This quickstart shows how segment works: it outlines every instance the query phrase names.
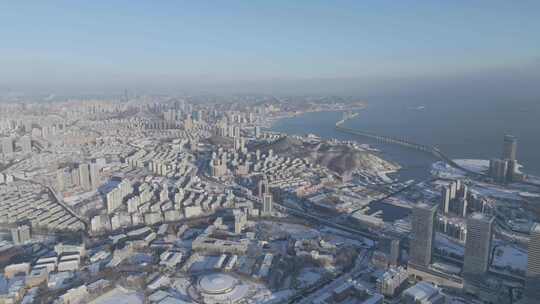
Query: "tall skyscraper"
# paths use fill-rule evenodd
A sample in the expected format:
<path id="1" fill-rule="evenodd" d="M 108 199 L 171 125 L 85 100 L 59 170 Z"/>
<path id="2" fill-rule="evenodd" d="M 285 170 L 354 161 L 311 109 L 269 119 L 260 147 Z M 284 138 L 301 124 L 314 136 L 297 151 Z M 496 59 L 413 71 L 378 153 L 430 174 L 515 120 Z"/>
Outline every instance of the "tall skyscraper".
<path id="1" fill-rule="evenodd" d="M 442 210 L 444 214 L 448 214 L 450 209 L 451 193 L 450 187 L 449 186 L 447 187 L 443 187 L 441 193 L 442 199 L 441 204 Z"/>
<path id="2" fill-rule="evenodd" d="M 533 227 L 530 234 L 530 238 L 528 248 L 528 261 L 524 294 L 527 301 L 529 301 L 525 303 L 538 303 L 540 296 L 540 223 L 536 223 Z"/>
<path id="3" fill-rule="evenodd" d="M 99 187 L 100 183 L 100 164 L 95 162 L 94 162 L 90 164 L 90 180 L 92 189 L 96 189 Z"/>
<path id="4" fill-rule="evenodd" d="M 436 205 L 431 206 L 424 203 L 421 203 L 414 206 L 412 212 L 412 233 L 413 237 L 410 246 L 409 263 L 420 266 L 426 267 L 431 263 L 433 247 L 433 244 L 435 236 L 434 222 L 436 213 L 438 206 Z"/>
<path id="5" fill-rule="evenodd" d="M 273 197 L 271 193 L 265 193 L 263 196 L 263 214 L 266 215 L 271 215 L 273 212 Z"/>
<path id="6" fill-rule="evenodd" d="M 79 172 L 80 184 L 83 189 L 88 191 L 92 189 L 91 179 L 90 174 L 90 165 L 87 163 L 81 163 L 83 164 L 79 164 Z"/>
<path id="7" fill-rule="evenodd" d="M 465 248 L 465 253 L 463 271 L 465 277 L 473 279 L 476 278 L 481 278 L 488 270 L 491 247 L 493 227 L 494 218 L 490 216 L 480 213 L 473 213 L 467 220 L 467 236 Z"/>
<path id="8" fill-rule="evenodd" d="M 268 181 L 266 177 L 263 178 L 263 179 L 259 181 L 258 186 L 258 194 L 261 199 L 263 199 L 264 194 L 268 193 L 269 192 L 269 188 Z"/>
<path id="9" fill-rule="evenodd" d="M 263 207 L 262 210 L 262 214 L 265 215 L 270 215 L 273 211 L 273 197 L 269 187 L 268 180 L 265 175 L 265 177 L 261 180 L 259 181 L 258 186 L 258 194 L 260 199 L 261 199 Z"/>
<path id="10" fill-rule="evenodd" d="M 503 152 L 502 159 L 507 160 L 512 160 L 510 161 L 516 160 L 517 154 L 517 138 L 511 135 L 505 135 L 504 137 Z"/>

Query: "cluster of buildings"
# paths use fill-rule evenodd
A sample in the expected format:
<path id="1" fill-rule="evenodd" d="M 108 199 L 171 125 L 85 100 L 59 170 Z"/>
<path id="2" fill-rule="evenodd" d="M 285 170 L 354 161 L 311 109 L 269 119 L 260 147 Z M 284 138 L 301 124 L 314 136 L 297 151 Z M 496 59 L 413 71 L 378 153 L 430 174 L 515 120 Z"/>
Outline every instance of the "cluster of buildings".
<path id="1" fill-rule="evenodd" d="M 497 158 L 491 159 L 489 165 L 489 175 L 495 180 L 500 183 L 504 183 L 520 181 L 524 180 L 524 176 L 519 170 L 519 164 L 517 160 L 517 138 L 511 135 L 505 135 L 504 140 L 502 158 Z"/>
<path id="2" fill-rule="evenodd" d="M 440 261 L 435 262 L 434 250 L 436 241 L 435 222 L 438 206 L 422 203 L 415 206 L 412 211 L 412 226 L 408 265 L 408 274 L 412 277 L 441 286 L 461 289 L 466 293 L 475 295 L 481 299 L 485 299 L 498 303 L 504 303 L 516 295 L 508 293 L 503 284 L 515 284 L 499 279 L 499 272 L 490 268 L 493 258 L 494 246 L 492 242 L 495 230 L 495 217 L 486 213 L 475 212 L 466 217 L 466 236 L 462 267 L 458 268 L 447 265 Z M 536 263 L 539 258 L 537 250 L 539 225 L 535 224 L 531 230 L 528 248 L 528 260 L 524 291 L 525 299 L 533 300 L 528 294 L 533 293 L 538 288 Z"/>
<path id="3" fill-rule="evenodd" d="M 174 143 L 172 149 L 163 149 L 159 151 L 149 151 L 142 149 L 138 151 L 134 154 L 126 158 L 126 163 L 133 167 L 146 168 L 155 174 L 160 176 L 177 177 L 189 175 L 192 176 L 196 175 L 198 168 L 194 164 L 195 157 L 190 153 L 186 151 L 180 151 L 181 147 L 185 146 L 188 143 L 184 141 L 179 141 L 178 143 Z"/>
<path id="4" fill-rule="evenodd" d="M 316 299 L 311 303 L 318 304 L 343 303 L 375 304 L 383 304 L 384 297 L 380 294 L 372 292 L 360 283 L 353 280 L 350 280 L 336 288 L 330 292 L 325 293 Z"/>
<path id="5" fill-rule="evenodd" d="M 493 208 L 486 197 L 476 194 L 469 190 L 464 181 L 458 179 L 452 180 L 442 187 L 441 194 L 440 211 L 436 218 L 436 223 L 437 231 L 441 232 L 451 237 L 464 242 L 467 236 L 467 229 L 466 220 L 470 213 L 478 212 L 481 213 L 493 213 Z"/>
<path id="6" fill-rule="evenodd" d="M 28 223 L 33 228 L 37 228 L 49 230 L 70 230 L 75 231 L 84 229 L 84 223 L 57 200 L 48 189 L 38 184 L 33 184 L 23 181 L 15 181 L 15 182 L 3 185 L 0 185 L 0 223 L 7 224 Z"/>
<path id="7" fill-rule="evenodd" d="M 30 136 L 26 135 L 21 137 L 16 141 L 11 137 L 5 137 L 1 139 L 2 155 L 3 153 L 4 157 L 13 155 L 16 151 L 16 146 L 15 142 L 20 147 L 20 151 L 23 153 L 31 153 L 32 151 L 32 141 Z"/>
<path id="8" fill-rule="evenodd" d="M 0 240 L 0 303 L 112 303 L 116 302 L 169 304 L 176 303 L 288 303 L 397 303 L 454 304 L 448 288 L 468 298 L 486 299 L 494 303 L 505 303 L 502 297 L 519 299 L 516 293 L 504 291 L 515 274 L 491 267 L 497 247 L 497 211 L 490 200 L 469 188 L 470 183 L 457 180 L 439 182 L 438 186 L 420 193 L 411 185 L 397 182 L 385 174 L 393 168 L 377 157 L 356 159 L 359 154 L 370 154 L 370 149 L 350 142 L 328 141 L 313 135 L 291 137 L 261 130 L 274 119 L 305 111 L 346 107 L 341 103 L 325 106 L 321 102 L 306 100 L 305 106 L 287 105 L 268 97 L 234 97 L 232 102 L 201 101 L 194 97 L 139 96 L 131 98 L 126 95 L 119 100 L 87 100 L 15 107 L 21 117 L 0 119 L 0 130 L 2 153 L 0 179 L 0 228 L 7 232 Z M 535 225 L 529 238 L 526 276 L 511 282 L 518 290 L 523 285 L 523 300 L 537 299 L 540 273 L 540 225 Z M 502 160 L 493 160 L 490 173 L 493 178 L 503 183 L 522 179 L 516 159 L 516 140 L 506 136 Z M 392 195 L 409 188 L 410 200 L 424 202 L 412 206 Z M 439 249 L 450 239 L 457 244 L 452 256 Z M 385 214 L 388 201 L 400 211 L 390 221 Z M 338 173 L 334 166 L 343 151 L 348 161 L 342 164 L 345 170 Z M 410 230 L 411 238 L 403 237 Z"/>
<path id="9" fill-rule="evenodd" d="M 58 169 L 56 173 L 56 188 L 58 192 L 63 192 L 72 188 L 79 187 L 86 191 L 95 190 L 101 185 L 100 173 L 101 167 L 105 165 L 104 159 L 100 159 L 93 162 L 87 163 L 72 164 L 68 166 Z"/>
<path id="10" fill-rule="evenodd" d="M 106 211 L 91 218 L 91 228 L 94 233 L 145 224 L 152 225 L 163 222 L 177 221 L 183 219 L 194 218 L 213 213 L 219 209 L 232 206 L 234 197 L 233 193 L 225 194 L 212 194 L 205 184 L 201 183 L 197 176 L 192 177 L 188 175 L 178 179 L 175 185 L 143 182 L 134 183 L 127 179 L 123 179 L 105 195 Z"/>

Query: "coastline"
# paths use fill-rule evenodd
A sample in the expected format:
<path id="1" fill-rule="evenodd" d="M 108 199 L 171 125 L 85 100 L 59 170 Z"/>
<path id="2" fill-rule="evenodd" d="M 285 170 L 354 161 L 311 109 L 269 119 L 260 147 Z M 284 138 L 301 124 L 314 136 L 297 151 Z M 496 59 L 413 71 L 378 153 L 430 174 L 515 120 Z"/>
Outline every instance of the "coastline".
<path id="1" fill-rule="evenodd" d="M 351 111 L 361 111 L 365 110 L 368 106 L 366 103 L 361 106 L 349 107 L 345 108 L 327 109 L 314 109 L 296 112 L 288 113 L 284 113 L 281 115 L 273 117 L 269 117 L 268 120 L 263 123 L 262 127 L 267 129 L 271 129 L 277 122 L 283 119 L 291 118 L 295 118 L 306 114 L 315 113 L 325 113 L 323 112 L 333 113 Z M 360 113 L 354 113 L 354 118 Z"/>
<path id="2" fill-rule="evenodd" d="M 392 165 L 395 168 L 378 171 L 377 174 L 383 180 L 387 182 L 392 182 L 403 168 L 402 164 L 394 160 L 389 159 L 383 155 L 385 153 L 381 149 L 373 147 L 369 144 L 359 142 L 355 139 L 349 139 L 341 140 L 335 137 L 325 139 L 329 140 L 334 140 L 354 142 L 361 147 L 362 150 Z M 326 109 L 310 110 L 292 113 L 291 114 L 278 117 L 274 117 L 271 121 L 270 129 L 275 126 L 275 124 L 283 119 L 290 118 L 299 118 L 303 115 L 315 113 L 336 113 L 352 111 L 357 111 L 344 118 L 333 122 L 328 127 L 332 129 L 336 126 L 344 123 L 348 120 L 358 116 L 360 111 L 364 110 L 368 107 L 365 103 L 362 107 L 351 107 L 344 109 Z M 304 133 L 311 133 L 320 136 L 316 130 L 306 129 Z M 303 134 L 293 132 L 294 135 L 301 135 Z"/>
<path id="3" fill-rule="evenodd" d="M 389 145 L 382 145 L 350 135 L 338 133 L 335 129 L 336 125 L 342 118 L 339 113 L 355 109 L 359 111 L 368 109 L 368 104 L 361 107 L 352 107 L 345 109 L 341 109 L 310 111 L 304 111 L 298 115 L 289 115 L 272 119 L 272 123 L 268 131 L 296 135 L 312 133 L 318 136 L 329 140 L 334 139 L 353 142 L 363 146 L 367 145 L 370 149 L 363 148 L 366 152 L 371 153 L 392 164 L 399 167 L 395 172 L 385 172 L 389 177 L 403 181 L 414 180 L 422 180 L 430 177 L 430 169 L 433 161 L 422 154 L 401 147 Z M 317 112 L 323 112 L 334 113 L 330 118 L 323 114 L 323 117 L 318 117 L 314 119 L 302 115 Z M 300 126 L 293 122 L 297 120 L 301 121 L 305 120 L 313 122 L 304 126 Z M 284 120 L 281 118 L 296 118 L 291 120 Z M 318 123 L 318 119 L 322 119 L 324 123 Z M 283 125 L 288 126 L 283 130 Z M 358 112 L 356 116 L 363 113 Z M 288 125 L 291 125 L 289 129 Z"/>

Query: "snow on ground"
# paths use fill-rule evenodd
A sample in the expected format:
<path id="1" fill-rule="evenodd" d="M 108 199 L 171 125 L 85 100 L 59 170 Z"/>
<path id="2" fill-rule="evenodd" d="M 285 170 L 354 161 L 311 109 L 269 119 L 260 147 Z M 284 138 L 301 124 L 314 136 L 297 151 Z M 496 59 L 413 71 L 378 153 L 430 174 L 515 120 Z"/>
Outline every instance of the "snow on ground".
<path id="1" fill-rule="evenodd" d="M 393 181 L 394 180 L 387 175 L 387 174 L 391 174 L 396 172 L 394 171 L 378 171 L 377 174 L 380 179 L 386 183 L 392 183 Z"/>
<path id="2" fill-rule="evenodd" d="M 488 171 L 489 169 L 489 160 L 477 159 L 455 159 L 454 161 L 459 165 L 469 170 L 480 173 L 484 173 Z"/>
<path id="3" fill-rule="evenodd" d="M 474 182 L 473 190 L 481 195 L 495 198 L 513 200 L 521 200 L 520 191 L 518 190 L 506 188 L 505 187 L 492 184 L 480 182 Z"/>
<path id="4" fill-rule="evenodd" d="M 317 237 L 321 234 L 318 231 L 309 227 L 297 224 L 285 223 L 280 223 L 264 222 L 265 224 L 269 224 L 272 230 L 276 232 L 276 236 L 279 231 L 284 231 L 290 234 L 293 238 L 300 239 L 300 238 L 305 239 L 312 239 Z"/>
<path id="5" fill-rule="evenodd" d="M 536 193 L 526 192 L 520 192 L 519 195 L 524 198 L 529 199 L 538 199 L 540 198 L 540 194 Z"/>
<path id="6" fill-rule="evenodd" d="M 188 290 L 191 284 L 191 281 L 187 278 L 175 278 L 172 285 L 172 288 L 176 296 L 184 300 L 189 300 L 190 298 Z"/>
<path id="7" fill-rule="evenodd" d="M 88 200 L 92 198 L 97 198 L 97 192 L 95 191 L 89 191 L 87 192 L 83 192 L 69 196 L 65 197 L 63 197 L 63 201 L 67 204 L 71 206 L 73 206 L 85 200 Z"/>
<path id="8" fill-rule="evenodd" d="M 300 273 L 297 278 L 300 285 L 299 288 L 304 288 L 308 286 L 310 286 L 314 284 L 322 278 L 322 276 L 320 272 L 320 269 L 314 268 L 304 268 Z"/>
<path id="9" fill-rule="evenodd" d="M 442 161 L 439 161 L 432 164 L 431 173 L 433 176 L 441 178 L 454 179 L 460 179 L 464 177 L 465 177 L 466 173 L 461 170 L 452 167 Z"/>
<path id="10" fill-rule="evenodd" d="M 518 189 L 514 189 L 495 184 L 477 181 L 473 181 L 474 184 L 470 190 L 481 195 L 494 198 L 512 200 L 520 200 L 524 197 L 531 194 Z M 461 179 L 465 177 L 465 173 L 463 171 L 451 167 L 445 163 L 440 161 L 433 163 L 431 171 L 432 175 L 442 178 L 455 179 Z M 455 160 L 459 163 L 471 170 L 480 172 L 489 166 L 489 162 L 485 160 L 476 160 L 466 159 L 464 160 Z"/>
<path id="11" fill-rule="evenodd" d="M 284 290 L 276 292 L 269 292 L 266 294 L 262 296 L 258 294 L 248 301 L 248 303 L 257 303 L 272 304 L 285 303 L 289 298 L 295 294 L 295 290 L 291 289 L 287 289 L 289 290 Z"/>
<path id="12" fill-rule="evenodd" d="M 464 168 L 471 171 L 479 173 L 487 173 L 489 170 L 489 160 L 479 159 L 454 159 L 453 161 Z M 437 161 L 432 166 L 432 174 L 437 175 L 441 177 L 448 177 L 452 178 L 452 176 L 458 177 L 462 177 L 467 174 L 461 170 L 454 168 L 442 161 Z M 520 164 L 518 169 L 522 167 Z"/>
<path id="13" fill-rule="evenodd" d="M 460 256 L 464 256 L 464 247 L 463 245 L 456 242 L 457 241 L 450 240 L 447 236 L 440 233 L 437 233 L 436 238 L 436 247 L 445 251 L 449 253 L 453 253 L 456 255 Z"/>
<path id="14" fill-rule="evenodd" d="M 88 303 L 93 304 L 144 304 L 144 295 L 135 291 L 130 290 L 120 287 L 116 287 L 116 288 L 100 296 L 94 300 Z"/>
<path id="15" fill-rule="evenodd" d="M 343 244 L 348 244 L 357 246 L 361 246 L 363 245 L 371 247 L 375 245 L 374 241 L 363 237 L 363 243 L 353 238 L 357 238 L 360 236 L 343 231 L 330 227 L 325 226 L 320 228 L 321 233 L 325 233 L 324 239 L 334 245 Z"/>
<path id="16" fill-rule="evenodd" d="M 495 255 L 493 262 L 493 266 L 502 267 L 509 267 L 513 269 L 525 271 L 527 267 L 527 252 L 524 250 L 511 244 L 506 245 L 498 246 L 496 250 Z"/>
<path id="17" fill-rule="evenodd" d="M 540 177 L 536 176 L 528 175 L 528 182 L 529 182 L 540 185 Z"/>

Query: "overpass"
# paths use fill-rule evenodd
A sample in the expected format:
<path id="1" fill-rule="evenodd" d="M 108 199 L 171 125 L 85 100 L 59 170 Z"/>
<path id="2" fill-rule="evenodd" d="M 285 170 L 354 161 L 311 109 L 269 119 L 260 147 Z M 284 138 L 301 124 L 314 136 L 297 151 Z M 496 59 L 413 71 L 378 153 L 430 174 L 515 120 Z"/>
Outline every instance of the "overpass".
<path id="1" fill-rule="evenodd" d="M 407 148 L 426 153 L 446 163 L 452 167 L 460 170 L 468 174 L 482 177 L 484 174 L 470 170 L 458 164 L 445 154 L 437 147 L 416 143 L 407 139 L 381 135 L 369 132 L 344 127 L 343 124 L 350 118 L 354 116 L 348 115 L 341 120 L 335 123 L 335 127 L 337 131 L 369 138 L 378 142 L 378 143 L 393 144 L 399 145 Z"/>
<path id="2" fill-rule="evenodd" d="M 432 179 L 424 180 L 420 180 L 422 181 L 412 183 L 408 185 L 390 193 L 386 195 L 381 198 L 370 201 L 368 205 L 372 203 L 375 203 L 382 202 L 394 196 L 414 187 L 422 183 L 427 182 L 432 182 L 438 180 L 438 178 L 430 178 Z M 365 208 L 366 207 L 361 207 L 356 209 L 349 213 L 349 216 L 351 216 L 355 213 Z"/>
<path id="3" fill-rule="evenodd" d="M 273 202 L 273 207 L 278 211 L 292 215 L 310 222 L 313 222 L 320 225 L 325 225 L 332 228 L 343 231 L 349 234 L 349 237 L 354 238 L 360 241 L 364 241 L 366 239 L 373 241 L 376 241 L 380 238 L 376 234 L 368 232 L 369 231 L 360 230 L 336 223 L 332 221 L 310 213 L 300 209 L 289 207 L 277 202 Z M 262 206 L 262 202 L 260 198 L 256 196 L 247 193 L 243 193 L 246 198 Z M 355 235 L 359 235 L 360 237 L 355 238 Z"/>

